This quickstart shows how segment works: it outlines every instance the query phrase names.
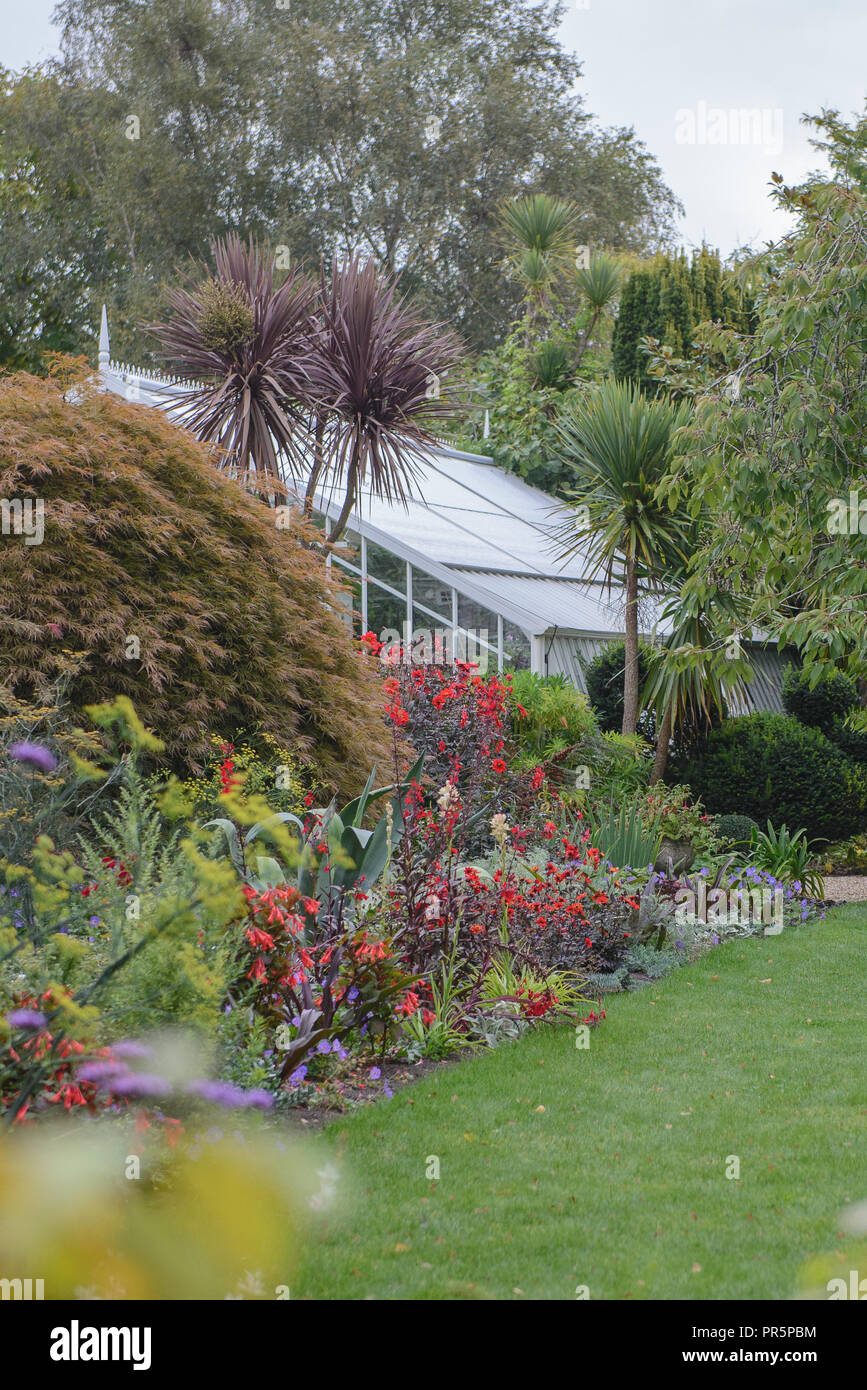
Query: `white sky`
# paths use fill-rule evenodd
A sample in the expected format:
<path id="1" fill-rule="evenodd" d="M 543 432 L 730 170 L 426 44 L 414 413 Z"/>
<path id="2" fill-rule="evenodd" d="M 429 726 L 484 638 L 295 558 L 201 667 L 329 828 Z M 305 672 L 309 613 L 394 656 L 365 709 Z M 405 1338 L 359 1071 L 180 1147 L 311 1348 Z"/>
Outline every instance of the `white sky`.
<path id="1" fill-rule="evenodd" d="M 678 232 L 687 245 L 706 240 L 726 254 L 743 243 L 757 245 L 784 232 L 785 223 L 767 197 L 768 180 L 775 169 L 793 183 L 818 162 L 799 123 L 801 115 L 830 105 L 847 116 L 861 110 L 867 91 L 867 3 L 863 0 L 635 0 L 569 0 L 563 27 L 564 42 L 583 60 L 586 103 L 604 125 L 632 125 L 659 162 L 667 180 L 687 210 Z M 0 64 L 15 69 L 48 56 L 56 48 L 56 33 L 50 22 L 55 0 L 0 0 Z M 765 131 L 741 129 L 740 110 L 759 110 Z"/>

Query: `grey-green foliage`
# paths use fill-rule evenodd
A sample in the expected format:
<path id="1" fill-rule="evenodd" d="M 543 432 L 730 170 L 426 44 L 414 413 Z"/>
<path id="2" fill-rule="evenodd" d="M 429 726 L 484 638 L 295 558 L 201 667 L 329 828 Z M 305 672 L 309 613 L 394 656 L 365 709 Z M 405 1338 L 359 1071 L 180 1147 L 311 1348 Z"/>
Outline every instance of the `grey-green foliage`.
<path id="1" fill-rule="evenodd" d="M 626 987 L 627 966 L 623 965 L 611 972 L 599 973 L 593 973 L 586 976 L 585 983 L 586 989 L 589 995 L 622 992 Z"/>
<path id="2" fill-rule="evenodd" d="M 658 950 L 648 945 L 636 945 L 631 948 L 628 954 L 626 963 L 629 971 L 647 975 L 652 980 L 661 978 L 685 962 L 684 952 L 672 947 L 664 946 Z"/>
<path id="3" fill-rule="evenodd" d="M 617 808 L 612 801 L 606 809 L 588 812 L 587 819 L 593 845 L 602 850 L 603 858 L 618 868 L 643 869 L 654 862 L 659 848 L 661 834 L 658 817 L 648 824 L 642 816 L 639 796 L 634 800 Z"/>

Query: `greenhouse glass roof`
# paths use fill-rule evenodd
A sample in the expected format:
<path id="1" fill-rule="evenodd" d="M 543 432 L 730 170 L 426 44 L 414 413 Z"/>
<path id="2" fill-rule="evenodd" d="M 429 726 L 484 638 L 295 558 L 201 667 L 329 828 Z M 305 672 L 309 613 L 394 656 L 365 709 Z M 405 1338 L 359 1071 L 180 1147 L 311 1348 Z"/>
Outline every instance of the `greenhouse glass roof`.
<path id="1" fill-rule="evenodd" d="M 522 628 L 530 638 L 554 630 L 609 636 L 623 632 L 622 606 L 601 582 L 588 580 L 588 563 L 582 556 L 559 561 L 553 541 L 552 498 L 494 465 L 489 457 L 461 452 L 444 443 L 418 454 L 411 499 L 406 504 L 383 501 L 364 486 L 349 526 L 358 534 L 414 564 Z M 100 374 L 106 388 L 133 401 L 170 410 L 182 421 L 182 403 L 188 387 L 180 381 L 110 361 L 107 323 L 104 314 L 100 342 Z M 319 493 L 315 507 L 328 517 L 337 517 L 343 496 Z M 647 604 L 642 625 L 648 632 L 656 616 Z"/>
<path id="2" fill-rule="evenodd" d="M 623 635 L 623 605 L 618 584 L 611 593 L 601 578 L 591 578 L 588 559 L 580 553 L 564 561 L 557 558 L 553 499 L 495 465 L 490 458 L 460 451 L 443 442 L 418 453 L 410 499 L 406 504 L 384 501 L 363 485 L 347 534 L 346 553 L 332 558 L 360 586 L 362 622 L 381 617 L 383 596 L 391 600 L 390 625 L 405 612 L 410 623 L 435 619 L 450 605 L 446 618 L 456 635 L 470 621 L 462 616 L 465 600 L 478 623 L 493 617 L 496 627 L 482 643 L 500 662 L 515 660 L 521 642 L 527 640 L 527 663 L 540 672 L 560 671 L 584 689 L 584 668 L 606 641 Z M 110 361 L 107 319 L 103 310 L 99 349 L 99 372 L 104 387 L 135 402 L 169 410 L 183 424 L 183 399 L 190 388 L 185 382 Z M 750 658 L 755 678 L 746 698 L 746 707 L 781 710 L 780 679 L 782 657 L 772 648 L 750 643 Z M 639 621 L 644 636 L 666 633 L 657 600 L 643 596 Z M 315 508 L 328 521 L 337 517 L 343 503 L 341 492 L 317 494 Z M 389 553 L 407 578 L 399 581 L 376 573 L 376 546 Z M 517 640 L 515 628 L 526 636 Z"/>

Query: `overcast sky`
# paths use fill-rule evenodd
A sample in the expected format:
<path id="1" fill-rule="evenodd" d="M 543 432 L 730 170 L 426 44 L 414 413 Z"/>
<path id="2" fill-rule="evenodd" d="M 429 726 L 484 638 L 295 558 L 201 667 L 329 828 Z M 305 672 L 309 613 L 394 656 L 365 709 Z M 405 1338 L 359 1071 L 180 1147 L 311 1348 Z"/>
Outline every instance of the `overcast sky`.
<path id="1" fill-rule="evenodd" d="M 759 244 L 781 234 L 786 224 L 767 198 L 769 175 L 776 169 L 791 183 L 818 164 L 799 117 L 829 105 L 848 115 L 861 110 L 867 91 L 867 0 L 568 0 L 562 38 L 583 62 L 583 89 L 589 107 L 605 125 L 632 125 L 661 165 L 668 183 L 686 208 L 678 233 L 688 246 L 706 240 L 726 254 L 739 245 Z M 14 69 L 48 56 L 57 45 L 50 21 L 55 0 L 0 0 L 0 63 Z"/>

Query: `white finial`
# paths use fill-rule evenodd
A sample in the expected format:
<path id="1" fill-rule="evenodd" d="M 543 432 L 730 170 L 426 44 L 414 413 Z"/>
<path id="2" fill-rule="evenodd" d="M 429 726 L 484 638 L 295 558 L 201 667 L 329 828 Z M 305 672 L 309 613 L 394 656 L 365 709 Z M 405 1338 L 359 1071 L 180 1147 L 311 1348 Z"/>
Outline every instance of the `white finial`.
<path id="1" fill-rule="evenodd" d="M 110 360 L 110 342 L 106 307 L 103 303 L 102 309 L 98 351 L 98 366 L 101 374 L 107 374 Z"/>
<path id="2" fill-rule="evenodd" d="M 487 408 L 485 412 L 483 432 L 483 437 L 486 441 L 489 437 L 490 431 L 489 410 Z"/>

